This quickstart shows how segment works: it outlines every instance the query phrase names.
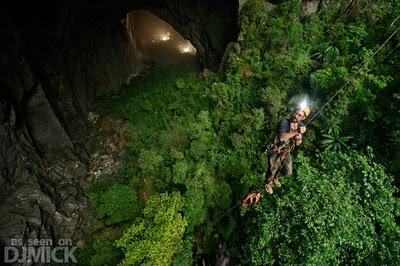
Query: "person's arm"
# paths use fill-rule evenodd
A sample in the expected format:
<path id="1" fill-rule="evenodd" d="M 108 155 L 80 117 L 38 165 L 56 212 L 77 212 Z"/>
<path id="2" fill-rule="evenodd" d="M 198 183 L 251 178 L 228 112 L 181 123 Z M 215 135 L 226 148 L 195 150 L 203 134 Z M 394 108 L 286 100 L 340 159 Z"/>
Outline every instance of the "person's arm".
<path id="1" fill-rule="evenodd" d="M 283 132 L 279 134 L 279 139 L 282 141 L 286 142 L 288 141 L 296 135 L 300 133 L 297 132 Z"/>
<path id="2" fill-rule="evenodd" d="M 294 136 L 295 144 L 297 146 L 301 145 L 302 141 L 302 134 L 299 133 Z"/>
<path id="3" fill-rule="evenodd" d="M 279 139 L 286 142 L 297 135 L 300 135 L 300 137 L 297 137 L 296 142 L 298 138 L 299 140 L 299 146 L 301 143 L 302 134 L 306 131 L 306 127 L 303 125 L 301 124 L 299 127 L 298 123 L 290 123 L 289 130 L 289 132 L 287 132 L 281 131 L 279 135 Z M 296 144 L 297 146 L 297 141 Z"/>

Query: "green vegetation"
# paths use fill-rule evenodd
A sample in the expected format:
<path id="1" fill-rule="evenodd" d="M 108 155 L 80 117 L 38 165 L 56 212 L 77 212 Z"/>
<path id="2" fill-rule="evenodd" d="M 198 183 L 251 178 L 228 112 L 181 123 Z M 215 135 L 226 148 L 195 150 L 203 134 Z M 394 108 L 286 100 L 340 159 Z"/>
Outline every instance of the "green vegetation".
<path id="1" fill-rule="evenodd" d="M 105 192 L 101 192 L 90 194 L 90 198 L 93 204 L 97 211 L 99 219 L 106 218 L 106 224 L 113 224 L 132 219 L 133 215 L 135 212 L 134 206 L 136 205 L 134 201 L 134 195 L 132 190 L 128 186 L 118 183 L 113 183 Z"/>
<path id="2" fill-rule="evenodd" d="M 138 264 L 143 265 L 168 265 L 171 261 L 174 255 L 180 250 L 182 238 L 185 230 L 186 221 L 179 212 L 182 208 L 183 204 L 183 200 L 179 194 L 176 193 L 171 196 L 167 194 L 162 194 L 154 196 L 148 201 L 146 206 L 143 211 L 143 218 L 138 219 L 130 228 L 128 228 L 121 238 L 116 242 L 116 246 L 124 249 L 125 258 L 121 264 L 124 265 L 134 265 Z"/>
<path id="3" fill-rule="evenodd" d="M 117 179 L 94 185 L 89 194 L 96 212 L 96 218 L 92 226 L 96 233 L 82 254 L 82 262 L 88 265 L 169 265 L 191 265 L 198 255 L 215 253 L 219 243 L 228 242 L 232 264 L 252 265 L 295 264 L 318 265 L 344 264 L 363 265 L 396 265 L 400 260 L 400 228 L 396 221 L 400 214 L 400 205 L 394 180 L 400 180 L 400 103 L 398 66 L 400 54 L 394 49 L 400 41 L 399 33 L 371 60 L 364 64 L 377 48 L 400 24 L 400 20 L 393 22 L 400 11 L 400 2 L 393 1 L 338 1 L 328 4 L 317 13 L 300 19 L 300 2 L 296 0 L 284 1 L 269 12 L 264 0 L 250 0 L 242 9 L 239 20 L 241 30 L 237 42 L 228 44 L 219 73 L 198 74 L 198 70 L 185 66 L 170 69 L 155 67 L 147 78 L 139 78 L 122 90 L 118 99 L 102 99 L 103 114 L 126 120 L 127 147 L 120 151 L 120 165 Z M 271 196 L 264 196 L 256 208 L 236 208 L 217 223 L 214 223 L 251 190 L 262 188 L 267 164 L 263 148 L 274 136 L 276 123 L 288 114 L 300 95 L 307 94 L 312 101 L 311 109 L 320 108 L 347 81 L 348 85 L 309 126 L 303 143 L 294 157 L 294 176 L 281 178 L 283 186 Z"/>
<path id="4" fill-rule="evenodd" d="M 343 263 L 353 265 L 391 265 L 399 260 L 400 248 L 399 244 L 400 234 L 400 228 L 395 222 L 395 215 L 398 215 L 398 200 L 393 197 L 394 189 L 392 185 L 393 179 L 386 174 L 384 168 L 376 163 L 371 153 L 365 155 L 352 151 L 347 153 L 337 152 L 324 152 L 317 155 L 315 162 L 301 154 L 297 158 L 297 172 L 292 178 L 285 180 L 284 188 L 274 197 L 270 197 L 262 202 L 260 206 L 252 210 L 251 217 L 244 220 L 245 244 L 239 254 L 245 254 L 245 263 L 256 265 L 272 265 L 276 263 L 287 265 L 301 264 L 312 265 L 334 265 Z"/>

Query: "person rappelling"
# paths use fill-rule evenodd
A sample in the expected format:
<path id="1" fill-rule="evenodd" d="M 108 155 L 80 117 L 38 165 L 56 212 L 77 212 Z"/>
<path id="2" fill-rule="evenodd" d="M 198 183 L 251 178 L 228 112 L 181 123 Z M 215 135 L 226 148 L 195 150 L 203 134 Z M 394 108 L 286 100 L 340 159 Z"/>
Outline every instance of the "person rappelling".
<path id="1" fill-rule="evenodd" d="M 306 127 L 302 121 L 310 114 L 310 109 L 304 100 L 298 108 L 297 107 L 290 118 L 281 120 L 277 127 L 277 134 L 274 143 L 269 145 L 266 151 L 269 158 L 269 167 L 266 173 L 265 183 L 265 191 L 271 195 L 273 192 L 273 187 L 280 188 L 281 184 L 278 177 L 285 176 L 292 176 L 292 159 L 291 154 L 297 146 L 301 145 L 303 136 L 306 131 Z"/>
<path id="2" fill-rule="evenodd" d="M 303 136 L 306 131 L 306 127 L 303 121 L 310 115 L 310 109 L 307 104 L 305 99 L 295 110 L 290 118 L 283 119 L 278 123 L 276 135 L 274 142 L 267 147 L 266 152 L 268 155 L 269 163 L 269 167 L 265 175 L 265 191 L 271 195 L 273 192 L 273 187 L 280 188 L 281 184 L 278 177 L 285 176 L 292 176 L 292 161 L 291 154 L 297 146 L 301 145 Z M 261 192 L 251 192 L 240 202 L 244 206 L 253 205 L 258 203 L 261 198 Z"/>

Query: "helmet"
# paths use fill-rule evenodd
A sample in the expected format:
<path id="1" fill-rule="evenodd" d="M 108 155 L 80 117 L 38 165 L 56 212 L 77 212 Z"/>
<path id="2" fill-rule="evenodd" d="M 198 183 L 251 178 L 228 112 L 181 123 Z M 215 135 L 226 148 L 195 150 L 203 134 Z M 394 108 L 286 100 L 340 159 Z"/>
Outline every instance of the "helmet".
<path id="1" fill-rule="evenodd" d="M 310 113 L 310 108 L 307 106 L 300 106 L 302 107 L 298 107 L 293 114 L 296 114 L 296 112 L 303 112 L 304 116 L 304 119 L 307 118 Z"/>
<path id="2" fill-rule="evenodd" d="M 309 116 L 308 115 L 310 114 L 310 108 L 308 106 L 304 106 L 300 109 L 304 112 L 305 118 Z"/>

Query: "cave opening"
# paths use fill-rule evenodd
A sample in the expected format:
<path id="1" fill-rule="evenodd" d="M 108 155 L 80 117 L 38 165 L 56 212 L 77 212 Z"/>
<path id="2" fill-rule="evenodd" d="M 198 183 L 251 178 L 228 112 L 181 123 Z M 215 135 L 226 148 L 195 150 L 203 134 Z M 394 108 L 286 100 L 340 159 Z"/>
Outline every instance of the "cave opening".
<path id="1" fill-rule="evenodd" d="M 140 68 L 147 68 L 155 65 L 159 65 L 167 67 L 172 67 L 181 64 L 187 64 L 195 66 L 199 66 L 199 62 L 196 49 L 189 40 L 185 38 L 179 33 L 169 24 L 151 12 L 146 10 L 135 10 L 128 13 L 123 21 L 125 24 L 128 38 L 133 47 L 137 66 L 143 66 Z"/>
<path id="2" fill-rule="evenodd" d="M 130 173 L 119 175 L 119 169 L 127 169 L 142 156 L 145 162 L 159 161 L 159 155 L 152 152 L 161 144 L 171 150 L 183 150 L 189 144 L 190 136 L 186 132 L 188 118 L 204 114 L 210 105 L 203 93 L 209 88 L 207 77 L 216 78 L 222 56 L 228 43 L 237 39 L 237 1 L 156 1 L 121 1 L 100 4 L 92 2 L 32 2 L 22 5 L 7 5 L 0 12 L 0 31 L 4 40 L 0 45 L 0 142 L 5 161 L 0 168 L 0 182 L 4 188 L 0 204 L 1 214 L 10 218 L 0 221 L 0 243 L 6 243 L 11 239 L 72 239 L 80 247 L 87 245 L 91 251 L 92 230 L 98 230 L 95 224 L 101 224 L 101 231 L 129 221 L 140 214 L 148 196 L 165 190 L 164 172 L 156 172 L 153 178 Z M 92 228 L 92 215 L 85 215 L 95 206 L 88 194 L 93 185 L 107 192 L 113 182 L 134 182 L 133 196 L 125 183 L 121 190 L 128 191 L 129 211 L 117 212 L 121 216 L 109 224 L 103 223 L 105 217 L 97 216 Z M 104 259 L 112 261 L 119 253 L 111 244 L 112 256 Z"/>

